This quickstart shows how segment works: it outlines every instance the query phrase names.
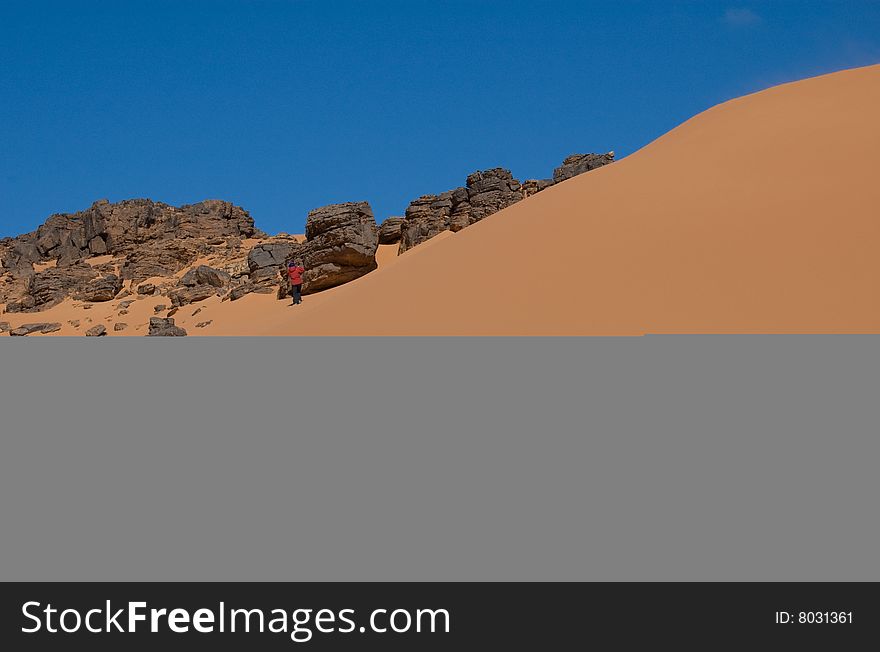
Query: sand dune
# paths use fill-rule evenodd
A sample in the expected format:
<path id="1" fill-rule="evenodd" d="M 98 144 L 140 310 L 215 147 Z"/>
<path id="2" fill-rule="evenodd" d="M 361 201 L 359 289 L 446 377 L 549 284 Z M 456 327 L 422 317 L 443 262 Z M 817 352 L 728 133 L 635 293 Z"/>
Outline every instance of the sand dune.
<path id="1" fill-rule="evenodd" d="M 626 159 L 548 189 L 437 243 L 342 288 L 323 303 L 260 320 L 252 332 L 264 334 L 401 335 L 602 335 L 660 333 L 880 333 L 880 188 L 877 159 L 880 143 L 880 66 L 871 66 L 779 86 L 714 107 L 692 119 Z"/>
<path id="2" fill-rule="evenodd" d="M 628 158 L 549 188 L 455 234 L 446 232 L 398 257 L 395 244 L 379 247 L 377 270 L 349 284 L 307 297 L 300 307 L 257 293 L 232 303 L 213 298 L 181 309 L 174 318 L 193 335 L 638 335 L 648 333 L 879 333 L 880 329 L 880 190 L 877 159 L 880 143 L 880 66 L 870 66 L 780 86 L 717 106 L 693 118 Z M 56 321 L 65 324 L 59 335 L 81 334 L 90 324 L 122 322 L 131 324 L 121 335 L 143 335 L 154 304 L 168 302 L 161 296 L 133 303 L 124 319 L 113 311 L 118 301 L 95 305 L 87 312 L 70 301 L 38 314 L 2 316 L 12 323 Z M 66 322 L 74 318 L 83 322 L 75 329 Z"/>

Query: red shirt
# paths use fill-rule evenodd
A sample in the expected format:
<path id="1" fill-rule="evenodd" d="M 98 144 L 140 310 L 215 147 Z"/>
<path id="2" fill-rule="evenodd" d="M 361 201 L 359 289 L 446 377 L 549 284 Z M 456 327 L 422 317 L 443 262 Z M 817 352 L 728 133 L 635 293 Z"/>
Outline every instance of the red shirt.
<path id="1" fill-rule="evenodd" d="M 302 273 L 306 270 L 301 266 L 296 266 L 292 267 L 288 267 L 288 273 L 290 281 L 292 285 L 298 285 L 302 284 Z"/>

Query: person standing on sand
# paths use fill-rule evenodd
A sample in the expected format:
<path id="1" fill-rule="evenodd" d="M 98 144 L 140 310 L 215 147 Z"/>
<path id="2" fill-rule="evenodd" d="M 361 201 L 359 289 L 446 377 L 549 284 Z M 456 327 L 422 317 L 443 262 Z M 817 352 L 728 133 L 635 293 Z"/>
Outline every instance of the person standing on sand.
<path id="1" fill-rule="evenodd" d="M 299 261 L 295 261 L 291 260 L 288 264 L 288 275 L 291 287 L 291 295 L 293 299 L 292 305 L 299 305 L 302 301 L 301 295 L 302 285 L 302 275 L 305 270 Z"/>

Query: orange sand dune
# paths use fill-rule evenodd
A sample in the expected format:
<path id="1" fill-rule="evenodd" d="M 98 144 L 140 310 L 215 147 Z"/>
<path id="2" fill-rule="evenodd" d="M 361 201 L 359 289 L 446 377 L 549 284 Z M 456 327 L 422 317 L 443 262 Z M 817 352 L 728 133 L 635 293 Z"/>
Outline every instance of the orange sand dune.
<path id="1" fill-rule="evenodd" d="M 433 245 L 427 243 L 403 256 L 395 264 L 341 287 L 323 301 L 252 317 L 249 331 L 255 334 L 412 335 L 602 335 L 657 333 L 880 333 L 880 66 L 871 66 L 780 86 L 717 106 L 692 119 L 626 159 L 552 187 Z"/>

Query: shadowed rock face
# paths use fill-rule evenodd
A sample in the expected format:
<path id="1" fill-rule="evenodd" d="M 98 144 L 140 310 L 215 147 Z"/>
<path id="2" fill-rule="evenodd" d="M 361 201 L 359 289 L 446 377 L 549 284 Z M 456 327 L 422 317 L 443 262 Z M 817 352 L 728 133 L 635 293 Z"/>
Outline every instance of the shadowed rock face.
<path id="1" fill-rule="evenodd" d="M 378 245 L 378 230 L 370 205 L 366 202 L 351 202 L 322 207 L 309 212 L 306 224 L 306 242 L 297 253 L 302 260 L 306 269 L 303 275 L 303 293 L 307 294 L 337 286 L 363 276 L 377 267 L 375 256 Z"/>

